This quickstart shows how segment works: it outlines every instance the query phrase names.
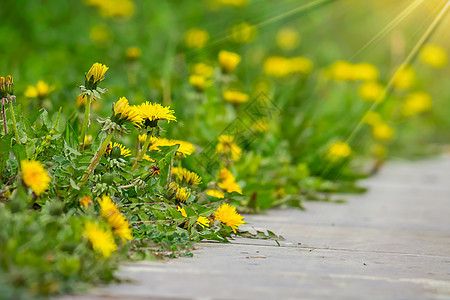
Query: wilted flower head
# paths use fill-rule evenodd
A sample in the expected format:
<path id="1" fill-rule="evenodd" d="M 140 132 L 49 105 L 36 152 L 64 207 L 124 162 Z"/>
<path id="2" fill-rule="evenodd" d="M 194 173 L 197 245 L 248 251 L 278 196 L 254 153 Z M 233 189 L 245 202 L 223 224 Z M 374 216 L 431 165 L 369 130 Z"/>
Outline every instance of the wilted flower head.
<path id="1" fill-rule="evenodd" d="M 85 85 L 86 89 L 91 90 L 95 90 L 97 87 L 98 83 L 102 81 L 106 72 L 109 68 L 102 64 L 98 63 L 94 63 L 91 67 L 87 74 L 86 72 Z"/>

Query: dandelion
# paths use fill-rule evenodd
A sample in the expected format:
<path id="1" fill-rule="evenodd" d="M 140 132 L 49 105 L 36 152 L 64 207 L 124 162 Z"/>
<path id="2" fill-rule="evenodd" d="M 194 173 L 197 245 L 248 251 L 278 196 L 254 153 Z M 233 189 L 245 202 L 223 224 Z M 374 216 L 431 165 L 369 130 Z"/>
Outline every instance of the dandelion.
<path id="1" fill-rule="evenodd" d="M 279 47 L 284 50 L 292 50 L 296 48 L 299 45 L 300 41 L 300 36 L 298 32 L 294 29 L 290 28 L 284 28 L 279 31 L 278 32 L 276 36 L 276 42 L 278 46 Z"/>
<path id="2" fill-rule="evenodd" d="M 233 26 L 231 30 L 231 37 L 235 42 L 242 43 L 249 43 L 253 41 L 256 37 L 258 32 L 257 27 L 256 27 L 245 22 L 243 22 Z"/>
<path id="3" fill-rule="evenodd" d="M 170 124 L 170 121 L 176 121 L 176 117 L 174 115 L 174 111 L 168 106 L 163 106 L 157 103 L 151 103 L 147 101 L 140 105 L 135 107 L 136 112 L 140 115 L 141 121 L 136 124 L 140 127 L 156 127 L 159 120 L 167 120 Z"/>
<path id="4" fill-rule="evenodd" d="M 430 95 L 424 92 L 417 92 L 407 95 L 407 96 L 405 100 L 402 104 L 402 106 L 401 110 L 403 115 L 406 116 L 413 116 L 430 110 L 432 106 L 432 99 Z"/>
<path id="5" fill-rule="evenodd" d="M 218 207 L 216 211 L 214 213 L 215 220 L 217 220 L 226 225 L 230 227 L 233 231 L 235 233 L 239 226 L 245 224 L 246 222 L 242 219 L 245 218 L 238 213 L 237 214 L 236 208 L 226 203 L 223 203 L 222 205 Z"/>
<path id="6" fill-rule="evenodd" d="M 176 190 L 175 199 L 180 203 L 185 203 L 190 196 L 190 192 L 184 188 L 180 187 Z"/>
<path id="7" fill-rule="evenodd" d="M 387 124 L 383 123 L 377 123 L 379 124 L 375 124 L 372 128 L 372 134 L 376 140 L 391 140 L 394 136 L 394 131 L 392 127 Z"/>
<path id="8" fill-rule="evenodd" d="M 195 74 L 189 76 L 189 83 L 200 93 L 204 91 L 207 87 L 211 86 L 212 82 L 207 80 L 204 76 Z"/>
<path id="9" fill-rule="evenodd" d="M 340 141 L 334 143 L 328 148 L 327 158 L 331 160 L 337 160 L 346 158 L 350 156 L 352 152 L 350 147 L 347 143 Z"/>
<path id="10" fill-rule="evenodd" d="M 249 99 L 249 95 L 241 92 L 229 90 L 228 90 L 223 93 L 223 98 L 228 102 L 236 105 L 238 104 L 247 102 Z"/>
<path id="11" fill-rule="evenodd" d="M 357 63 L 359 64 L 355 64 L 352 68 L 352 73 L 353 80 L 358 80 L 373 81 L 377 79 L 379 75 L 379 72 L 376 66 L 372 64 L 368 63 Z"/>
<path id="12" fill-rule="evenodd" d="M 377 113 L 373 111 L 368 111 L 364 116 L 362 120 L 365 123 L 369 125 L 374 126 L 377 124 L 382 123 L 382 117 Z"/>
<path id="13" fill-rule="evenodd" d="M 263 64 L 263 70 L 266 75 L 279 78 L 285 77 L 291 73 L 291 66 L 289 60 L 283 57 L 279 56 L 271 56 L 266 59 Z"/>
<path id="14" fill-rule="evenodd" d="M 214 72 L 214 68 L 211 66 L 207 64 L 203 63 L 198 63 L 192 66 L 192 73 L 196 75 L 200 75 L 206 78 L 211 78 Z"/>
<path id="15" fill-rule="evenodd" d="M 80 200 L 80 205 L 85 207 L 89 207 L 88 206 L 93 204 L 92 199 L 89 195 L 87 195 L 83 196 Z"/>
<path id="16" fill-rule="evenodd" d="M 210 222 L 208 218 L 203 216 L 199 216 L 196 221 L 196 225 L 197 224 L 203 228 L 204 229 L 205 227 L 209 227 L 210 226 Z"/>
<path id="17" fill-rule="evenodd" d="M 40 196 L 43 193 L 49 188 L 49 184 L 52 180 L 44 168 L 43 164 L 41 162 L 33 160 L 21 160 L 22 177 L 23 181 L 26 185 L 32 189 L 36 196 Z"/>
<path id="18" fill-rule="evenodd" d="M 330 65 L 327 69 L 327 74 L 328 78 L 333 79 L 337 81 L 341 81 L 352 80 L 353 78 L 353 66 L 350 62 L 344 61 L 337 61 Z"/>
<path id="19" fill-rule="evenodd" d="M 106 219 L 110 216 L 117 213 L 120 213 L 119 209 L 117 207 L 109 196 L 105 195 L 103 195 L 101 199 L 99 197 L 98 201 L 100 205 L 101 209 L 101 216 Z"/>
<path id="20" fill-rule="evenodd" d="M 84 233 L 91 243 L 94 250 L 98 251 L 105 257 L 109 257 L 112 253 L 117 250 L 117 246 L 115 242 L 111 232 L 103 229 L 98 225 L 92 222 L 86 222 L 85 229 Z"/>
<path id="21" fill-rule="evenodd" d="M 180 206 L 178 206 L 177 209 L 184 218 L 187 218 L 188 217 L 186 212 L 185 209 Z"/>
<path id="22" fill-rule="evenodd" d="M 139 59 L 141 56 L 142 52 L 141 48 L 137 47 L 130 47 L 126 49 L 125 54 L 126 58 L 130 61 L 134 61 Z"/>
<path id="23" fill-rule="evenodd" d="M 358 94 L 360 98 L 366 101 L 371 102 L 379 102 L 383 100 L 383 96 L 382 98 L 381 96 L 384 90 L 383 86 L 375 82 L 371 81 L 367 81 L 361 85 L 358 91 Z"/>
<path id="24" fill-rule="evenodd" d="M 401 90 L 405 90 L 408 89 L 414 84 L 416 75 L 415 70 L 410 66 L 404 66 L 406 67 L 401 67 L 394 75 L 393 79 L 393 83 L 394 87 Z"/>
<path id="25" fill-rule="evenodd" d="M 107 222 L 111 228 L 114 234 L 118 235 L 124 243 L 127 240 L 133 240 L 130 227 L 128 222 L 123 214 L 121 214 L 119 210 L 110 197 L 104 194 L 101 199 L 99 197 L 98 201 L 100 205 L 101 209 L 101 215 Z"/>
<path id="26" fill-rule="evenodd" d="M 428 65 L 436 68 L 440 68 L 444 67 L 447 63 L 448 61 L 448 57 L 446 52 L 445 49 L 438 45 L 432 44 L 428 44 L 424 45 L 420 52 L 420 57 L 423 62 Z"/>
<path id="27" fill-rule="evenodd" d="M 220 181 L 218 184 L 218 186 L 229 193 L 236 192 L 240 194 L 242 194 L 242 189 L 238 183 L 236 182 L 235 178 L 231 172 L 227 169 L 226 168 L 222 168 L 219 173 L 219 177 Z"/>
<path id="28" fill-rule="evenodd" d="M 171 140 L 163 138 L 159 139 L 157 139 L 149 148 L 149 150 L 154 151 L 160 151 L 159 147 L 162 146 L 170 146 L 179 145 L 179 147 L 176 152 L 176 156 L 177 155 L 184 157 L 188 155 L 191 155 L 195 150 L 195 148 L 193 144 L 186 141 L 176 140 Z"/>
<path id="29" fill-rule="evenodd" d="M 134 106 L 130 106 L 127 98 L 123 97 L 121 97 L 118 102 L 115 103 L 113 107 L 114 117 L 114 121 L 118 123 L 119 124 L 121 124 L 125 122 L 138 123 L 142 122 L 142 117 L 140 116 L 140 112 Z"/>
<path id="30" fill-rule="evenodd" d="M 206 193 L 208 195 L 219 199 L 223 199 L 224 197 L 224 192 L 221 191 L 217 189 L 209 189 L 211 190 L 207 190 Z"/>
<path id="31" fill-rule="evenodd" d="M 309 59 L 302 57 L 298 56 L 296 57 L 292 57 L 288 59 L 288 62 L 290 66 L 290 72 L 293 73 L 309 74 L 312 70 L 313 68 L 313 64 Z"/>
<path id="32" fill-rule="evenodd" d="M 104 76 L 106 72 L 109 68 L 102 64 L 98 63 L 94 63 L 86 74 L 85 79 L 85 85 L 86 89 L 90 90 L 94 90 L 96 89 L 98 84 L 103 80 L 104 80 Z"/>
<path id="33" fill-rule="evenodd" d="M 228 74 L 235 70 L 235 69 L 240 62 L 241 58 L 238 54 L 231 52 L 223 50 L 221 51 L 220 51 L 218 56 L 220 68 L 224 74 Z"/>
<path id="34" fill-rule="evenodd" d="M 202 178 L 195 173 L 188 170 L 184 168 L 173 168 L 172 170 L 172 174 L 176 176 L 180 182 L 183 182 L 190 186 L 195 185 L 199 185 L 201 182 Z"/>
<path id="35" fill-rule="evenodd" d="M 113 149 L 113 148 L 118 147 L 120 150 L 120 155 L 123 157 L 127 157 L 131 155 L 131 150 L 127 148 L 123 145 L 119 143 L 115 142 L 114 143 L 110 143 L 106 150 L 106 152 L 110 155 Z"/>
<path id="36" fill-rule="evenodd" d="M 31 86 L 28 86 L 24 93 L 25 97 L 30 98 L 37 98 L 42 100 L 47 98 L 49 95 L 55 88 L 54 86 L 51 86 L 47 83 L 41 80 L 39 80 L 35 86 L 29 85 Z"/>
<path id="37" fill-rule="evenodd" d="M 234 162 L 239 160 L 242 154 L 242 149 L 236 144 L 233 136 L 226 135 L 222 135 L 218 137 L 219 141 L 218 145 L 216 147 L 216 152 L 220 154 L 231 154 L 231 158 L 232 158 Z"/>
<path id="38" fill-rule="evenodd" d="M 200 29 L 196 28 L 192 28 L 187 31 L 185 35 L 185 39 L 187 47 L 196 48 L 202 48 L 205 46 L 209 39 L 209 35 L 207 31 Z"/>

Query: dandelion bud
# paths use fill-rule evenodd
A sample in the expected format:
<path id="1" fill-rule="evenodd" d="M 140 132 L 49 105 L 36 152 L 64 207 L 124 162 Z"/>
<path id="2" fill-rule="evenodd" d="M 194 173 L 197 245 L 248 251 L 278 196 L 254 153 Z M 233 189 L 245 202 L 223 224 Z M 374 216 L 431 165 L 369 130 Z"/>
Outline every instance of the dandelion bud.
<path id="1" fill-rule="evenodd" d="M 102 64 L 98 63 L 94 63 L 86 75 L 85 81 L 85 85 L 86 89 L 91 90 L 95 90 L 97 87 L 98 83 L 102 81 L 106 72 L 109 68 Z"/>
<path id="2" fill-rule="evenodd" d="M 5 79 L 4 77 L 0 77 L 0 96 L 2 99 L 5 95 L 6 97 L 6 84 Z"/>
<path id="3" fill-rule="evenodd" d="M 11 96 L 14 92 L 13 85 L 13 77 L 11 75 L 7 75 L 6 80 L 6 93 L 11 94 Z"/>

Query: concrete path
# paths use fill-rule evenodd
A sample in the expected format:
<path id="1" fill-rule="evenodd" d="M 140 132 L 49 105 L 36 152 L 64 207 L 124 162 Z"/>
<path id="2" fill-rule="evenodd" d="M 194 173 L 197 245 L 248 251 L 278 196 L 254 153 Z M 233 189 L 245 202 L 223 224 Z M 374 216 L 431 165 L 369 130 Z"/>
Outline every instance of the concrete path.
<path id="1" fill-rule="evenodd" d="M 230 244 L 206 243 L 197 244 L 193 258 L 182 258 L 163 263 L 157 262 L 142 262 L 124 265 L 118 275 L 129 279 L 133 282 L 94 289 L 89 296 L 63 297 L 67 299 L 450 299 L 450 158 L 417 162 L 394 162 L 389 164 L 376 176 L 361 184 L 370 188 L 367 194 L 346 196 L 348 204 L 309 202 L 305 203 L 307 210 L 279 209 L 269 211 L 267 215 L 246 216 L 247 228 L 269 229 L 287 238 L 279 246 L 273 241 L 254 240 L 239 238 Z"/>

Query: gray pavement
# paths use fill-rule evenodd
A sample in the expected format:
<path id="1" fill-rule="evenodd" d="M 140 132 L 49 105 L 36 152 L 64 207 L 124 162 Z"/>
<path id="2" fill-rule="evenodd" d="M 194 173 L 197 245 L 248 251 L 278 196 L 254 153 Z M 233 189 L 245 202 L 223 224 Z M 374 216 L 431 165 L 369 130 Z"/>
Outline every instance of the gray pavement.
<path id="1" fill-rule="evenodd" d="M 131 282 L 98 288 L 83 296 L 67 296 L 62 299 L 303 299 L 450 299 L 450 156 L 438 159 L 416 162 L 391 162 L 377 175 L 360 184 L 370 188 L 367 194 L 345 196 L 349 203 L 343 204 L 316 202 L 305 202 L 306 211 L 291 209 L 274 209 L 263 215 L 246 216 L 246 229 L 269 229 L 287 238 L 278 245 L 275 241 L 238 238 L 230 244 L 202 242 L 196 245 L 193 258 L 181 258 L 163 262 L 143 262 L 124 264 L 118 274 Z"/>

